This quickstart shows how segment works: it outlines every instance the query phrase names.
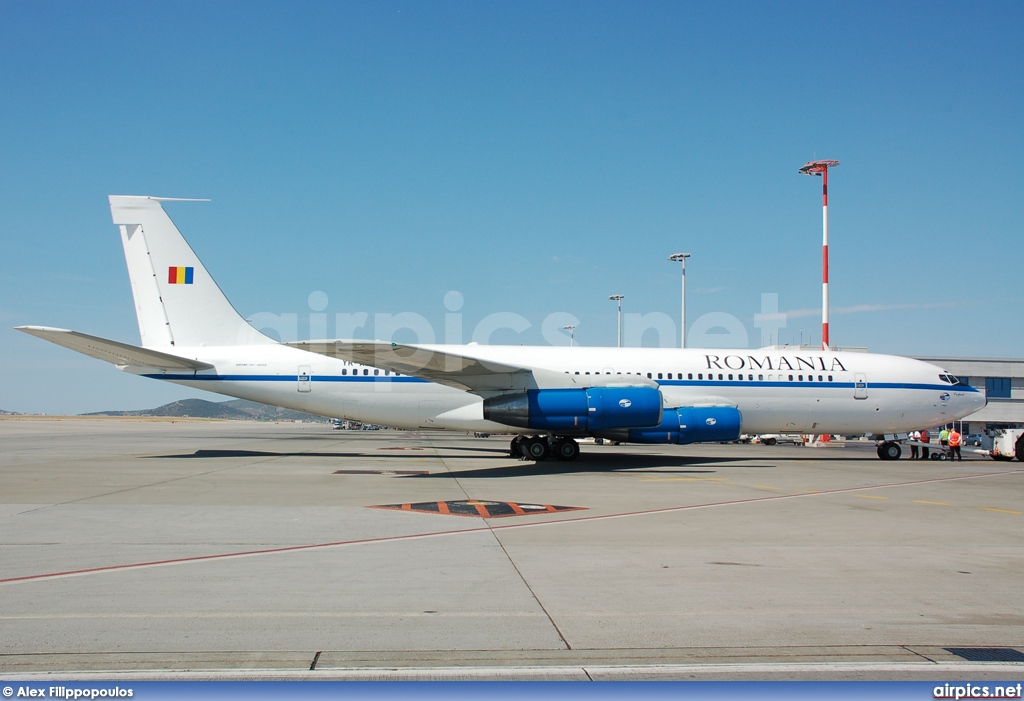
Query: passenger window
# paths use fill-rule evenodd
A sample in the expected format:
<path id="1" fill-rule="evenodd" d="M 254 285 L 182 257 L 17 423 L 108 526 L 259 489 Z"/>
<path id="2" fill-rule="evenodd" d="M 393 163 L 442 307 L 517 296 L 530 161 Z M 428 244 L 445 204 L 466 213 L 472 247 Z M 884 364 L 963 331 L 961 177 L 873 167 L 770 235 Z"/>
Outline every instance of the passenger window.
<path id="1" fill-rule="evenodd" d="M 789 375 L 788 378 L 789 381 L 793 381 L 794 376 L 793 375 Z"/>
<path id="2" fill-rule="evenodd" d="M 663 379 L 663 377 L 662 373 L 658 373 L 657 376 L 658 380 Z"/>
<path id="3" fill-rule="evenodd" d="M 688 381 L 693 379 L 693 375 L 694 374 L 690 373 L 687 376 Z"/>
<path id="4" fill-rule="evenodd" d="M 585 375 L 590 375 L 590 373 L 591 372 L 587 371 L 586 370 Z"/>
<path id="5" fill-rule="evenodd" d="M 580 373 L 579 371 L 575 371 L 575 375 L 579 375 Z"/>
<path id="6" fill-rule="evenodd" d="M 648 372 L 647 375 L 648 379 L 651 379 L 652 377 L 652 373 Z"/>
<path id="7" fill-rule="evenodd" d="M 803 381 L 803 376 L 801 375 L 798 376 L 798 381 Z"/>
<path id="8" fill-rule="evenodd" d="M 763 374 L 759 374 L 758 376 L 758 380 L 761 381 L 765 380 L 764 379 L 764 375 Z"/>
<path id="9" fill-rule="evenodd" d="M 722 374 L 718 374 L 718 379 L 721 380 L 723 379 L 723 375 Z"/>
<path id="10" fill-rule="evenodd" d="M 341 374 L 343 375 L 347 375 L 347 369 L 342 369 Z"/>
<path id="11" fill-rule="evenodd" d="M 823 377 L 820 375 L 819 374 L 818 379 L 819 382 L 823 381 Z"/>
<path id="12" fill-rule="evenodd" d="M 833 377 L 832 375 L 828 375 L 828 381 L 831 382 L 833 381 Z"/>
<path id="13" fill-rule="evenodd" d="M 673 379 L 673 374 L 668 372 L 667 379 Z"/>
<path id="14" fill-rule="evenodd" d="M 728 377 L 728 378 L 730 381 L 733 380 L 733 374 L 729 374 Z"/>
<path id="15" fill-rule="evenodd" d="M 380 373 L 379 369 L 375 369 L 374 371 L 374 375 L 379 375 Z"/>

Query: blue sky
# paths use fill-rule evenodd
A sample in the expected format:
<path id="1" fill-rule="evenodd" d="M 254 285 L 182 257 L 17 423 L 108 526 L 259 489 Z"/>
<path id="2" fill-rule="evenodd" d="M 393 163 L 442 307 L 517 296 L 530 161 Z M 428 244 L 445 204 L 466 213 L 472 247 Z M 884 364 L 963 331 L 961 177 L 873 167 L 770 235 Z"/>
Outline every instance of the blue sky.
<path id="1" fill-rule="evenodd" d="M 1015 314 L 1024 297 L 1020 281 L 1024 102 L 1024 5 L 1018 2 L 963 3 L 237 2 L 2 2 L 0 9 L 0 409 L 54 413 L 145 407 L 200 393 L 123 375 L 110 366 L 10 330 L 19 323 L 58 326 L 130 342 L 139 341 L 123 257 L 107 204 L 108 193 L 212 198 L 212 203 L 168 205 L 168 211 L 240 312 L 308 315 L 311 292 L 327 293 L 327 314 L 416 312 L 443 330 L 444 295 L 459 290 L 466 330 L 496 311 L 521 314 L 532 328 L 495 337 L 500 342 L 540 343 L 543 318 L 560 311 L 579 318 L 576 339 L 587 346 L 615 344 L 615 308 L 607 295 L 622 292 L 625 312 L 678 315 L 679 269 L 665 257 L 680 250 L 693 252 L 688 267 L 688 323 L 712 312 L 736 316 L 758 346 L 761 293 L 776 293 L 788 322 L 782 340 L 820 339 L 820 180 L 798 176 L 798 166 L 816 157 L 842 160 L 830 177 L 832 341 L 879 352 L 1019 357 L 1024 331 Z"/>

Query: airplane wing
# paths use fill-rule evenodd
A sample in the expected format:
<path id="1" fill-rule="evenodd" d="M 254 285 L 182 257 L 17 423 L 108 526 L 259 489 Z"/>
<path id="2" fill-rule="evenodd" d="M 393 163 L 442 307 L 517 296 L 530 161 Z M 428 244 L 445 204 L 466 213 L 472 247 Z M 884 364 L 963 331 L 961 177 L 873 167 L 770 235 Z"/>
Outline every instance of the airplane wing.
<path id="1" fill-rule="evenodd" d="M 291 342 L 287 345 L 318 354 L 405 374 L 477 394 L 537 386 L 535 375 L 544 370 L 484 360 L 446 350 L 438 350 L 411 345 L 374 341 L 332 341 Z"/>
<path id="2" fill-rule="evenodd" d="M 64 329 L 36 326 L 20 326 L 15 329 L 103 361 L 122 366 L 131 366 L 148 367 L 170 370 L 206 370 L 215 367 L 210 364 L 157 351 Z"/>

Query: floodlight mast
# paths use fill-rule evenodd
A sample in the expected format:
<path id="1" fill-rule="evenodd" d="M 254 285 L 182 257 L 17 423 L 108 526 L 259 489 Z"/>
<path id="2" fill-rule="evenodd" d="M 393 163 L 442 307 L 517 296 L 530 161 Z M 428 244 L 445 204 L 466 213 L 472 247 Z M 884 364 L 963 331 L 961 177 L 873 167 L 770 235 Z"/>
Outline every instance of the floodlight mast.
<path id="1" fill-rule="evenodd" d="M 621 348 L 622 342 L 622 300 L 625 296 L 617 293 L 609 296 L 609 300 L 617 302 L 618 310 L 617 337 L 617 346 Z"/>
<path id="2" fill-rule="evenodd" d="M 840 165 L 839 160 L 819 160 L 806 163 L 799 171 L 802 175 L 819 176 L 823 178 L 823 260 L 822 315 L 822 350 L 828 350 L 830 345 L 829 340 L 829 305 L 828 272 L 829 267 L 828 256 L 828 169 Z"/>
<path id="3" fill-rule="evenodd" d="M 686 259 L 692 256 L 690 253 L 677 253 L 669 256 L 668 260 L 682 263 L 681 301 L 681 348 L 685 348 L 686 320 L 686 303 L 685 299 L 686 287 L 686 276 L 685 271 Z"/>

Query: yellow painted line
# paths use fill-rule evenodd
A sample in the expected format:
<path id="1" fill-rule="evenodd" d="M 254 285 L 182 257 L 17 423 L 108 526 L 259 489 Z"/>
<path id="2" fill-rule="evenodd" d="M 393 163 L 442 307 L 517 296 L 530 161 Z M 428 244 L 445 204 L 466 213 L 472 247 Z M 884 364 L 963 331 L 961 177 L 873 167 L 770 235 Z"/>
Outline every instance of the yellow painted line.
<path id="1" fill-rule="evenodd" d="M 978 507 L 982 510 L 1017 515 L 1022 515 L 1022 511 L 1018 511 L 1002 509 L 985 507 Z"/>
<path id="2" fill-rule="evenodd" d="M 912 500 L 916 503 L 935 505 L 950 506 L 950 503 L 940 502 L 929 501 L 921 500 Z"/>
<path id="3" fill-rule="evenodd" d="M 798 494 L 799 493 L 804 494 L 816 494 L 823 493 L 818 490 L 799 490 Z"/>
<path id="4" fill-rule="evenodd" d="M 754 485 L 754 487 L 759 489 L 776 490 L 780 489 L 779 487 L 763 485 Z"/>
<path id="5" fill-rule="evenodd" d="M 869 499 L 885 500 L 889 498 L 885 496 L 872 495 L 856 494 L 855 497 Z"/>

